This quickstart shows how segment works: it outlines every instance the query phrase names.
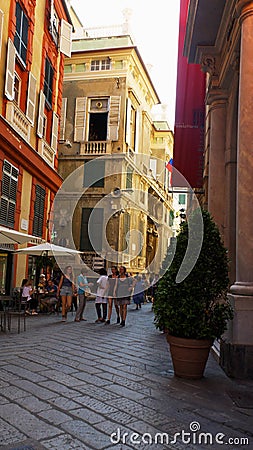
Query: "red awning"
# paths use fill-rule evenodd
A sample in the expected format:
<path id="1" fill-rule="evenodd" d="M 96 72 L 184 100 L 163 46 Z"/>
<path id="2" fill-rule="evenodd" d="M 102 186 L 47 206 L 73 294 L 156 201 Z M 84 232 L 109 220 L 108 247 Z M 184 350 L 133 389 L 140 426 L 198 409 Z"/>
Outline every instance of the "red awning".
<path id="1" fill-rule="evenodd" d="M 205 75 L 201 70 L 200 65 L 194 64 L 188 64 L 187 59 L 183 54 L 189 0 L 181 0 L 180 9 L 180 17 L 177 72 L 176 103 L 174 139 L 173 167 L 183 175 L 192 188 L 200 188 L 203 184 L 203 166 L 204 144 L 205 92 Z M 172 186 L 175 187 L 184 185 L 182 177 L 177 176 L 177 172 L 173 170 L 172 182 Z"/>

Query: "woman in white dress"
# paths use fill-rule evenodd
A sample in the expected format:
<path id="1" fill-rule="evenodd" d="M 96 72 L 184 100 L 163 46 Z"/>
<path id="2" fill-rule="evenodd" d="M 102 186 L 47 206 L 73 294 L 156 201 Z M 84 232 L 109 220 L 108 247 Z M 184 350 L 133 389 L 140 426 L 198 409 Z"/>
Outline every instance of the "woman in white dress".
<path id="1" fill-rule="evenodd" d="M 106 298 L 107 290 L 107 282 L 108 278 L 107 275 L 107 271 L 103 268 L 102 267 L 99 271 L 100 278 L 97 281 L 97 287 L 98 285 L 97 292 L 95 301 L 95 305 L 98 319 L 94 322 L 98 323 L 101 322 L 105 322 L 107 315 L 107 296 Z"/>

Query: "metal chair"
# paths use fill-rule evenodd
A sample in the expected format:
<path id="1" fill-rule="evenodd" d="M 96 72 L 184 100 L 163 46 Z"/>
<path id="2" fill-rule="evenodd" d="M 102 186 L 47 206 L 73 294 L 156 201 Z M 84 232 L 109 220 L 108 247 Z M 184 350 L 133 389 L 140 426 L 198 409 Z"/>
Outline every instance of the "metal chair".
<path id="1" fill-rule="evenodd" d="M 14 304 L 13 308 L 9 308 L 6 312 L 7 321 L 7 325 L 8 331 L 11 331 L 12 324 L 12 320 L 15 316 L 17 319 L 17 328 L 18 334 L 20 333 L 21 329 L 21 323 L 23 323 L 23 330 L 25 333 L 26 329 L 26 317 L 27 301 L 27 297 L 22 297 L 22 290 L 16 294 L 15 292 L 13 299 L 14 299 Z"/>

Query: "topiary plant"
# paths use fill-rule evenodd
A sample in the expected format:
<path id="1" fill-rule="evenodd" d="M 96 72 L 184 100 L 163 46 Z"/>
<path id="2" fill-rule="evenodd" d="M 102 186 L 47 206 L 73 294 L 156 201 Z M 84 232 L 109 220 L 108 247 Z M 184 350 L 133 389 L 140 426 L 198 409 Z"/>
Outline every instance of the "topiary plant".
<path id="1" fill-rule="evenodd" d="M 233 310 L 227 298 L 229 283 L 228 272 L 229 268 L 227 252 L 221 239 L 220 233 L 209 212 L 202 210 L 203 224 L 203 240 L 201 250 L 196 263 L 184 280 L 178 283 L 176 278 L 185 255 L 188 243 L 189 225 L 187 221 L 181 224 L 180 230 L 177 236 L 175 253 L 171 264 L 159 282 L 154 303 L 155 326 L 161 330 L 167 330 L 169 334 L 177 337 L 197 339 L 213 339 L 221 337 L 227 328 L 228 321 L 233 318 Z M 164 263 L 171 259 L 174 248 L 170 247 Z M 191 218 L 191 229 L 194 229 L 194 212 Z"/>

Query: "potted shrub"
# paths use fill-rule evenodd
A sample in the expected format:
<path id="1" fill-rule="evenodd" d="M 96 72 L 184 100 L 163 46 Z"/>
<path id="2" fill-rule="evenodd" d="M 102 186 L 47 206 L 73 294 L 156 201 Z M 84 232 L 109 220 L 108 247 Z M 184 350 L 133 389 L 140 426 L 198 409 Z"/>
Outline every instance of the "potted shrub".
<path id="1" fill-rule="evenodd" d="M 199 239 L 198 232 L 194 233 L 197 217 L 196 211 L 190 216 L 189 221 L 182 222 L 176 241 L 176 247 L 174 252 L 171 244 L 164 262 L 165 266 L 171 258 L 172 262 L 159 282 L 155 298 L 154 306 L 155 324 L 158 329 L 166 331 L 172 357 L 175 375 L 187 378 L 202 378 L 211 346 L 215 338 L 220 338 L 227 328 L 227 323 L 233 316 L 233 310 L 227 298 L 229 283 L 228 272 L 229 268 L 227 252 L 222 241 L 218 228 L 209 213 L 205 209 L 201 212 L 203 220 L 203 240 L 199 256 L 193 268 L 183 281 L 177 282 L 177 276 L 186 252 L 188 243 L 189 225 L 193 231 L 193 239 Z"/>

